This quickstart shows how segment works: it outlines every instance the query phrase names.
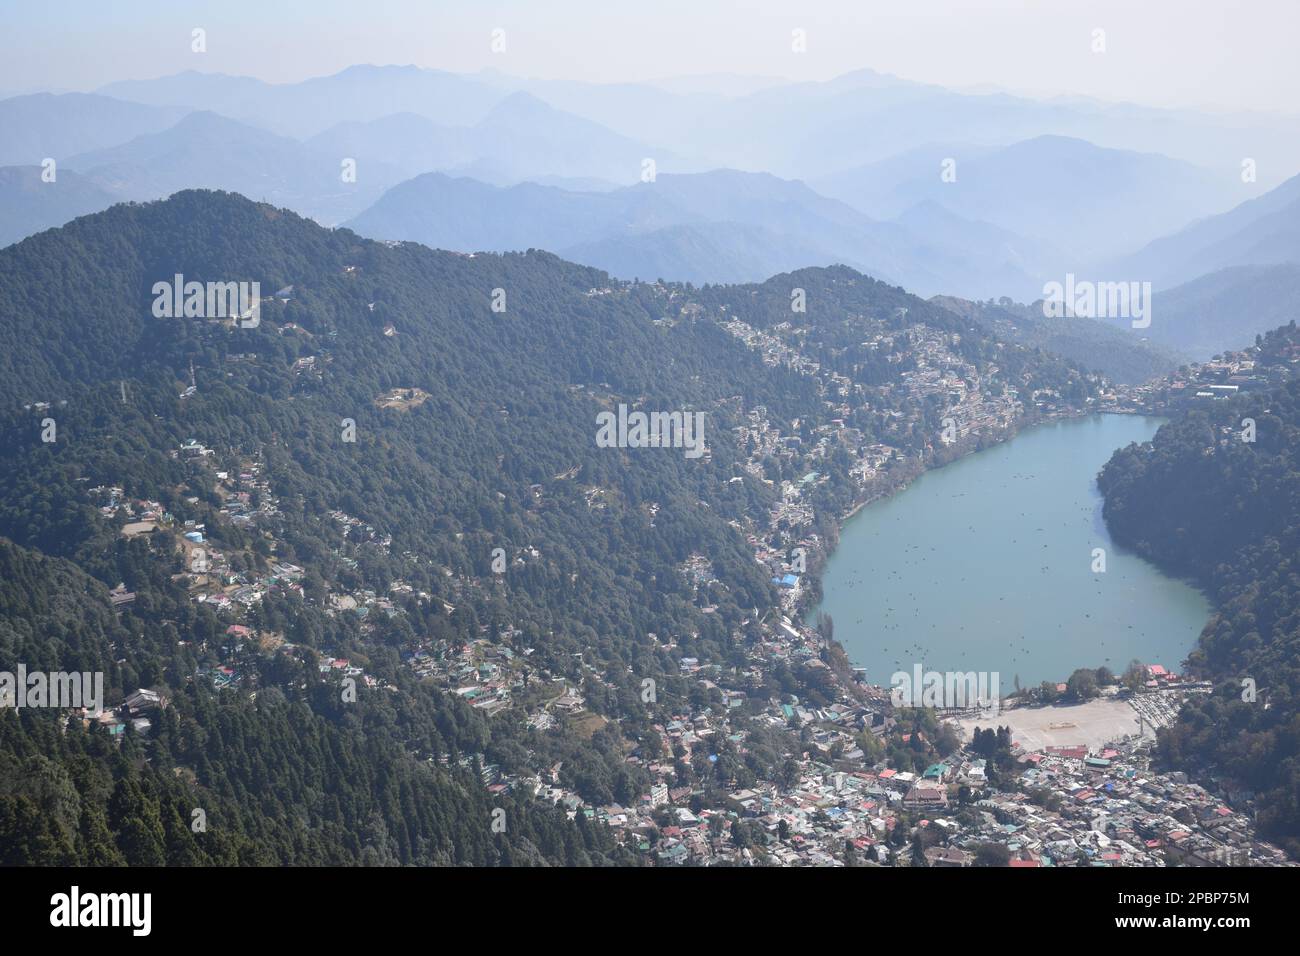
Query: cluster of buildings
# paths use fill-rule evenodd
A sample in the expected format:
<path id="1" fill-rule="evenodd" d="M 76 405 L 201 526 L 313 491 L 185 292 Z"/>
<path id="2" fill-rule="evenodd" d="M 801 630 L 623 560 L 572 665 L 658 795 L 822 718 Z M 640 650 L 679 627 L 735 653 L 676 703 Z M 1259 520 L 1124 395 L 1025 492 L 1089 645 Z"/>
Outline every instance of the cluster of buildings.
<path id="1" fill-rule="evenodd" d="M 1162 378 L 1135 385 L 1116 386 L 1101 395 L 1101 410 L 1108 411 L 1171 414 L 1191 407 L 1224 400 L 1245 393 L 1267 389 L 1288 381 L 1300 368 L 1300 342 L 1283 341 L 1267 352 L 1258 347 L 1223 354 L 1203 363 L 1191 363 Z"/>
<path id="2" fill-rule="evenodd" d="M 454 649 L 443 644 L 432 653 L 422 650 L 408 653 L 411 664 L 420 675 L 430 679 L 475 708 L 493 716 L 510 707 L 513 693 L 527 685 L 529 678 L 523 671 L 521 658 L 510 647 L 479 638 Z"/>
<path id="3" fill-rule="evenodd" d="M 498 786 L 521 789 L 616 831 L 621 842 L 657 865 L 830 865 L 1076 867 L 1254 865 L 1288 865 L 1283 851 L 1256 838 L 1250 815 L 1179 774 L 1151 770 L 1151 739 L 1135 736 L 1098 747 L 1059 746 L 1028 752 L 1013 744 L 997 787 L 990 783 L 990 761 L 963 746 L 916 772 L 894 770 L 853 743 L 867 733 L 882 739 L 900 731 L 883 702 L 842 702 L 820 710 L 769 700 L 753 723 L 803 727 L 803 747 L 772 780 L 742 779 L 709 802 L 703 788 L 679 785 L 673 761 L 627 758 L 648 770 L 654 780 L 636 802 L 593 807 L 560 785 L 559 766 L 539 775 L 495 776 Z M 674 754 L 677 763 L 713 763 L 722 750 L 743 754 L 751 732 L 740 728 L 727 709 L 709 707 L 656 725 L 664 753 Z"/>
<path id="4" fill-rule="evenodd" d="M 922 435 L 921 410 L 939 403 L 955 424 L 955 440 L 1013 428 L 1029 410 L 1014 382 L 996 381 L 997 366 L 976 367 L 957 354 L 958 336 L 921 325 L 889 330 L 883 322 L 859 345 L 901 369 L 890 381 L 870 388 L 809 358 L 796 344 L 807 330 L 786 321 L 763 331 L 726 315 L 718 323 L 763 357 L 815 379 L 827 410 L 825 424 L 777 423 L 762 405 L 749 409 L 734 433 L 748 458 L 731 481 L 759 480 L 772 490 L 769 512 L 737 523 L 780 597 L 780 604 L 745 621 L 734 637 L 745 646 L 745 664 L 725 666 L 678 654 L 679 671 L 702 688 L 704 702 L 658 716 L 657 747 L 633 750 L 626 757 L 650 782 L 630 804 L 592 805 L 565 785 L 562 764 L 509 775 L 490 763 L 481 767 L 489 791 L 520 790 L 615 831 L 622 844 L 656 865 L 905 865 L 959 867 L 993 859 L 1015 866 L 1103 866 L 1281 862 L 1281 852 L 1255 839 L 1249 814 L 1177 774 L 1153 773 L 1147 740 L 1119 740 L 1097 748 L 1012 749 L 999 769 L 964 741 L 954 748 L 929 740 L 895 715 L 886 690 L 861 684 L 835 666 L 837 648 L 800 619 L 808 597 L 807 576 L 824 549 L 813 501 L 827 480 L 821 462 L 835 449 L 849 452 L 860 500 L 868 500 L 892 463 L 910 459 L 918 468 L 941 436 Z M 576 720 L 605 721 L 587 709 L 587 698 L 609 687 L 603 674 L 583 660 L 578 679 L 538 667 L 512 627 L 498 640 L 449 641 L 420 636 L 402 651 L 402 661 L 420 678 L 492 716 L 514 711 L 539 732 Z M 237 654 L 252 635 L 245 614 L 272 588 L 301 590 L 305 569 L 275 559 L 260 573 L 238 568 L 207 540 L 207 528 L 190 520 L 179 525 L 192 595 L 222 612 L 237 656 L 202 672 L 219 687 L 239 687 L 244 676 Z M 249 460 L 232 473 L 214 472 L 222 521 L 266 534 L 277 505 L 258 462 Z M 387 592 L 329 590 L 326 613 L 354 613 L 368 629 L 378 615 L 394 616 L 414 589 L 399 580 Z M 1238 389 L 1273 374 L 1231 355 L 1201 367 L 1174 392 Z M 177 523 L 154 502 L 128 501 L 121 488 L 91 489 L 105 515 L 122 511 L 136 534 Z M 1168 720 L 1176 706 L 1166 675 L 1154 674 L 1132 705 L 1152 725 Z M 387 552 L 392 539 L 350 514 L 329 513 L 349 546 L 366 543 Z M 717 579 L 707 554 L 694 553 L 680 567 L 703 605 Z M 771 749 L 773 738 L 791 746 L 770 776 L 760 777 L 744 758 L 753 748 Z M 796 673 L 815 693 L 760 694 L 778 669 Z M 349 659 L 324 656 L 320 673 L 376 683 Z M 191 439 L 174 454 L 211 471 L 214 451 Z M 394 390 L 378 404 L 399 409 L 424 400 L 419 390 Z M 1048 388 L 1030 392 L 1028 404 L 1039 412 L 1055 410 L 1061 398 Z M 1108 401 L 1114 411 L 1137 401 L 1155 402 L 1154 393 L 1115 392 Z M 919 765 L 900 768 L 887 754 L 900 746 L 924 757 Z M 147 697 L 125 704 L 129 720 L 148 719 Z M 491 583 L 461 576 L 457 594 L 487 589 Z M 586 491 L 588 507 L 604 507 L 602 489 Z M 312 374 L 316 363 L 305 358 L 295 373 Z M 539 557 L 532 550 L 512 556 L 512 563 Z M 661 648 L 673 652 L 677 644 L 651 635 Z M 337 559 L 354 568 L 357 562 L 338 549 Z"/>
<path id="5" fill-rule="evenodd" d="M 1255 838 L 1250 814 L 1232 808 L 1223 796 L 1213 795 L 1180 772 L 1156 773 L 1151 768 L 1150 739 L 1135 737 L 1093 750 L 1081 746 L 1050 748 L 1040 752 L 1016 754 L 1020 791 L 990 794 L 975 804 L 991 816 L 961 841 L 1001 839 L 1015 858 L 1027 865 L 1055 866 L 1274 865 L 1286 863 L 1282 851 Z"/>
<path id="6" fill-rule="evenodd" d="M 175 521 L 159 502 L 143 499 L 129 499 L 124 490 L 117 486 L 96 486 L 88 489 L 88 496 L 104 519 L 109 522 L 120 516 L 123 521 L 122 536 L 129 537 L 151 533 L 161 526 L 171 526 Z"/>
<path id="7" fill-rule="evenodd" d="M 86 707 L 79 710 L 83 726 L 87 728 L 95 724 L 104 729 L 115 743 L 120 744 L 129 724 L 134 733 L 140 736 L 147 736 L 152 730 L 154 716 L 168 705 L 167 697 L 152 689 L 140 688 L 125 697 L 117 707 L 93 709 Z"/>

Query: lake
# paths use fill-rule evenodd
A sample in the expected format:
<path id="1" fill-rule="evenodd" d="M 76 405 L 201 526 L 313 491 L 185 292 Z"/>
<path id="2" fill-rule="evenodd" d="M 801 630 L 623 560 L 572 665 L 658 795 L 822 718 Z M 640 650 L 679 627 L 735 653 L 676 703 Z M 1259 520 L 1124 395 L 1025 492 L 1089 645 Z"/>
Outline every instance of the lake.
<path id="1" fill-rule="evenodd" d="M 887 686 L 896 670 L 999 672 L 1002 695 L 1012 692 L 1015 676 L 1024 687 L 1046 680 L 1065 681 L 1075 668 L 1107 666 L 1119 674 L 1133 658 L 1177 671 L 1208 619 L 1211 605 L 1202 593 L 1113 543 L 1105 527 L 1095 476 L 1117 448 L 1152 437 L 1163 419 L 1126 415 L 1099 415 L 1035 426 L 1004 443 L 924 474 L 906 489 L 865 508 L 847 522 L 823 576 L 822 610 L 833 616 L 836 636 L 855 665 L 866 668 L 868 682 Z M 1095 548 L 1105 549 L 1105 573 L 1092 571 Z"/>

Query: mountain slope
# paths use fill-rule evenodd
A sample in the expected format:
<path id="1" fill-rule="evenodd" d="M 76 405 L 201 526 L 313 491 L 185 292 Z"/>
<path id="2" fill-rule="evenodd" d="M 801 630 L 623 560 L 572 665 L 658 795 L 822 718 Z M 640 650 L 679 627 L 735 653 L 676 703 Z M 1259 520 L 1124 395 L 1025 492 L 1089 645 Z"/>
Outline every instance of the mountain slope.
<path id="1" fill-rule="evenodd" d="M 560 811 L 529 802 L 490 797 L 473 774 L 431 767 L 407 752 L 391 733 L 397 726 L 433 728 L 449 715 L 397 709 L 384 699 L 358 701 L 351 722 L 330 718 L 323 694 L 315 694 L 315 709 L 287 701 L 278 688 L 266 688 L 257 703 L 195 687 L 168 691 L 169 707 L 154 716 L 148 737 L 128 730 L 115 749 L 102 730 L 59 719 L 58 712 L 0 709 L 0 862 L 7 866 L 223 866 L 444 864 L 483 865 L 591 864 L 612 848 L 596 834 L 574 834 Z M 175 646 L 175 624 L 194 634 L 184 608 L 172 628 L 136 624 L 137 633 L 115 616 L 106 587 L 67 561 L 44 557 L 0 537 L 0 669 L 13 674 L 19 665 L 56 671 L 105 673 L 105 699 L 115 701 L 142 682 L 156 684 L 161 661 L 183 673 L 194 668 L 194 655 Z M 497 807 L 508 807 L 513 833 L 499 836 L 483 825 Z M 193 828 L 197 806 L 211 826 Z M 314 676 L 304 668 L 296 676 L 310 682 Z"/>
<path id="2" fill-rule="evenodd" d="M 1153 341 L 1166 344 L 1200 361 L 1227 350 L 1245 347 L 1259 334 L 1300 317 L 1300 262 L 1279 265 L 1239 266 L 1220 270 L 1155 294 L 1151 326 L 1142 333 Z"/>
<path id="3" fill-rule="evenodd" d="M 478 156 L 465 128 L 442 126 L 424 116 L 413 113 L 396 113 L 368 121 L 348 121 L 334 125 L 307 140 L 306 145 L 315 151 L 342 157 L 354 157 L 360 162 L 376 161 L 389 163 L 409 176 L 437 170 L 446 170 L 472 162 Z"/>
<path id="4" fill-rule="evenodd" d="M 956 160 L 954 181 L 944 181 L 935 146 L 919 154 L 910 176 L 890 185 L 880 179 L 905 170 L 885 163 L 869 166 L 856 173 L 841 173 L 824 181 L 835 196 L 875 204 L 871 214 L 891 217 L 920 202 L 934 202 L 964 218 L 988 222 L 1015 233 L 1048 241 L 1068 252 L 1076 263 L 1132 248 L 1203 215 L 1226 207 L 1234 196 L 1233 180 L 1165 156 L 1100 148 L 1082 140 L 1057 136 L 1039 136 L 990 152 L 978 152 L 971 159 L 960 153 L 945 154 Z"/>
<path id="5" fill-rule="evenodd" d="M 1109 274 L 1140 276 L 1159 289 L 1173 287 L 1209 273 L 1239 266 L 1257 266 L 1300 262 L 1300 176 L 1295 176 L 1264 195 L 1244 202 L 1224 213 L 1202 219 L 1173 234 L 1155 240 L 1140 250 L 1106 265 L 1103 270 Z"/>
<path id="6" fill-rule="evenodd" d="M 1080 317 L 1060 318 L 1043 316 L 1041 304 L 1020 305 L 1005 299 L 997 304 L 990 302 L 974 302 L 942 296 L 930 300 L 985 327 L 1001 338 L 1052 352 L 1119 383 L 1140 384 L 1173 371 L 1183 360 L 1182 354 L 1171 349 L 1139 338 L 1126 330 L 1101 321 Z"/>
<path id="7" fill-rule="evenodd" d="M 565 112 L 596 122 L 623 136 L 697 159 L 701 168 L 720 166 L 769 171 L 787 178 L 815 179 L 934 143 L 954 142 L 997 147 L 1044 134 L 1082 138 L 1107 148 L 1165 153 L 1235 177 L 1243 154 L 1258 160 L 1262 191 L 1293 171 L 1294 157 L 1300 149 L 1300 129 L 1289 117 L 1160 109 L 1075 98 L 1038 100 L 1001 93 L 966 93 L 860 69 L 824 82 L 763 84 L 757 91 L 743 83 L 709 88 L 669 88 L 657 83 L 603 84 L 519 78 L 492 71 L 461 75 L 407 66 L 356 65 L 331 75 L 288 84 L 265 84 L 251 78 L 192 73 L 112 84 L 98 92 L 136 102 L 212 110 L 284 135 L 308 138 L 340 122 L 373 120 L 397 112 L 417 113 L 442 126 L 473 126 L 509 93 L 526 92 Z"/>
<path id="8" fill-rule="evenodd" d="M 826 196 L 839 199 L 869 215 L 885 218 L 897 216 L 914 203 L 915 198 L 902 195 L 903 191 L 924 178 L 941 175 L 946 160 L 960 159 L 957 169 L 959 176 L 962 164 L 994 153 L 996 148 L 969 143 L 936 143 L 906 149 L 882 159 L 811 180 L 810 185 Z"/>
<path id="9" fill-rule="evenodd" d="M 583 809 L 635 804 L 650 788 L 664 721 L 683 704 L 730 711 L 720 688 L 683 671 L 683 656 L 766 699 L 772 681 L 816 707 L 840 697 L 830 667 L 786 663 L 753 678 L 754 608 L 780 606 L 768 565 L 758 562 L 746 529 L 778 535 L 780 548 L 828 533 L 861 492 L 851 452 L 887 440 L 881 480 L 897 482 L 934 457 L 944 403 L 918 386 L 913 340 L 987 389 L 981 398 L 1010 428 L 1036 415 L 1017 395 L 1048 388 L 1082 408 L 1092 388 L 1079 371 L 1051 355 L 1001 342 L 947 311 L 842 267 L 804 270 L 751 286 L 699 288 L 623 283 L 544 253 L 472 256 L 375 242 L 228 194 L 185 190 L 160 203 L 122 204 L 0 250 L 0 442 L 0 548 L 0 668 L 14 660 L 105 665 L 113 696 L 138 686 L 157 688 L 171 703 L 115 744 L 106 729 L 51 711 L 20 723 L 0 712 L 0 846 L 15 847 L 5 862 L 64 861 L 457 864 L 637 862 L 635 847 L 531 794 L 555 766 L 565 800 Z M 674 769 L 713 806 L 723 806 L 738 773 L 771 780 L 800 741 L 737 712 L 746 754 L 720 741 L 720 763 Z M 156 286 L 180 274 L 191 282 L 257 282 L 268 292 L 254 327 L 213 316 L 158 317 Z M 598 416 L 620 405 L 703 415 L 703 448 L 601 443 Z M 81 799 L 76 813 L 38 824 L 45 797 L 23 772 L 39 754 Z M 815 466 L 826 480 L 803 494 L 810 516 L 803 529 L 768 526 L 786 480 Z M 751 429 L 762 420 L 798 439 L 759 453 Z M 211 839 L 185 835 L 183 808 L 208 807 Z M 755 335 L 807 351 L 796 361 L 771 363 Z M 803 288 L 809 308 L 796 335 L 790 331 L 791 288 Z M 694 580 L 682 571 L 704 559 L 710 574 Z M 897 363 L 877 344 L 910 351 Z M 125 605 L 105 604 L 116 583 Z"/>
<path id="10" fill-rule="evenodd" d="M 347 225 L 375 238 L 413 241 L 462 251 L 549 248 L 627 278 L 654 276 L 693 282 L 751 281 L 794 268 L 842 262 L 874 276 L 923 292 L 959 290 L 976 297 L 1011 291 L 1028 297 L 1041 289 L 1020 264 L 1022 244 L 1006 233 L 996 233 L 1001 242 L 988 242 L 990 229 L 969 222 L 950 227 L 938 242 L 925 230 L 915 233 L 897 223 L 878 222 L 837 201 L 819 195 L 805 185 L 762 174 L 717 170 L 708 173 L 658 176 L 654 182 L 598 193 L 574 192 L 525 184 L 501 191 L 470 180 L 429 174 L 400 184 Z M 981 239 L 980 244 L 963 244 L 953 236 L 963 233 Z"/>
<path id="11" fill-rule="evenodd" d="M 559 252 L 567 258 L 601 268 L 620 278 L 669 279 L 697 284 L 754 282 L 766 277 L 797 270 L 813 263 L 833 262 L 839 257 L 824 246 L 795 239 L 777 229 L 739 222 L 705 222 L 674 225 L 630 235 L 618 236 L 563 247 Z"/>
<path id="12" fill-rule="evenodd" d="M 472 141 L 479 156 L 489 160 L 502 176 L 521 178 L 539 175 L 600 178 L 622 183 L 636 182 L 643 172 L 643 160 L 652 159 L 663 172 L 679 171 L 682 167 L 677 157 L 670 152 L 621 136 L 594 122 L 553 108 L 534 96 L 522 92 L 512 94 L 494 106 L 472 130 Z"/>
<path id="13" fill-rule="evenodd" d="M 1189 696 L 1178 721 L 1160 732 L 1160 756 L 1168 766 L 1212 775 L 1230 791 L 1257 793 L 1260 830 L 1281 841 L 1293 855 L 1300 849 L 1300 750 L 1297 746 L 1297 687 L 1300 681 L 1300 573 L 1297 564 L 1300 545 L 1300 382 L 1292 381 L 1277 388 L 1203 406 L 1162 427 L 1151 442 L 1118 450 L 1097 480 L 1105 497 L 1104 516 L 1116 540 L 1173 572 L 1190 575 L 1214 597 L 1216 610 L 1187 661 L 1193 673 L 1218 684 L 1214 694 Z M 1283 362 L 1292 361 L 1300 344 L 1294 325 L 1265 336 L 1263 350 L 1281 352 Z M 1257 426 L 1253 442 L 1242 441 L 1242 418 L 1252 418 Z"/>
<path id="14" fill-rule="evenodd" d="M 187 111 L 181 108 L 149 106 L 98 95 L 72 93 L 56 95 L 43 93 L 0 99 L 0 129 L 5 133 L 0 139 L 0 166 L 41 164 L 48 157 L 61 163 L 70 155 L 115 145 L 134 137 L 158 132 L 176 123 Z"/>
<path id="15" fill-rule="evenodd" d="M 1263 114 L 1202 113 L 1075 98 L 1034 99 L 1002 93 L 964 93 L 863 70 L 823 82 L 787 84 L 721 103 L 687 125 L 681 137 L 716 163 L 744 168 L 762 168 L 783 176 L 814 180 L 934 143 L 968 143 L 983 146 L 1001 146 L 1044 135 L 1078 138 L 1108 149 L 1160 153 L 1216 171 L 1227 182 L 1239 175 L 1242 155 L 1252 156 L 1265 173 L 1258 187 L 1262 192 L 1293 172 L 1300 147 L 1300 127 L 1291 117 Z"/>
<path id="16" fill-rule="evenodd" d="M 78 216 L 104 209 L 117 200 L 115 196 L 92 181 L 69 169 L 58 171 L 54 182 L 46 182 L 42 177 L 42 168 L 38 166 L 0 167 L 0 248 L 46 228 L 60 225 Z"/>
<path id="17" fill-rule="evenodd" d="M 597 123 L 554 108 L 525 92 L 508 95 L 473 126 L 447 126 L 412 112 L 384 116 L 367 122 L 346 122 L 330 127 L 308 140 L 309 147 L 329 153 L 396 165 L 410 174 L 440 171 L 470 175 L 488 181 L 508 184 L 550 177 L 601 179 L 624 184 L 633 183 L 641 176 L 643 159 L 653 159 L 662 171 L 682 170 L 685 166 L 669 152 L 622 136 Z"/>
<path id="18" fill-rule="evenodd" d="M 369 121 L 394 112 L 413 112 L 447 125 L 466 125 L 479 121 L 502 96 L 502 92 L 471 77 L 411 66 L 354 65 L 337 73 L 289 84 L 269 84 L 246 77 L 189 72 L 142 81 L 125 81 L 107 85 L 100 92 L 141 103 L 182 105 L 191 109 L 218 112 L 279 134 L 298 138 L 310 137 L 342 121 Z"/>
<path id="19" fill-rule="evenodd" d="M 574 192 L 526 183 L 502 189 L 473 179 L 428 173 L 394 187 L 374 205 L 347 223 L 348 227 L 375 238 L 419 241 L 431 247 L 465 251 L 498 251 L 534 248 L 559 249 L 630 229 L 650 228 L 680 218 L 685 213 L 653 200 L 639 209 L 620 194 Z"/>
<path id="20" fill-rule="evenodd" d="M 1032 239 L 984 221 L 962 218 L 937 202 L 927 200 L 905 210 L 894 221 L 919 237 L 935 250 L 933 257 L 941 261 L 968 257 L 981 261 L 983 276 L 982 285 L 986 297 L 1005 296 L 1031 298 L 1041 294 L 1041 277 L 1057 274 L 1068 259 L 1065 253 L 1050 241 Z"/>
<path id="21" fill-rule="evenodd" d="M 341 158 L 312 150 L 297 141 L 278 136 L 213 113 L 196 112 L 162 132 L 141 136 L 115 147 L 70 156 L 66 164 L 116 195 L 137 200 L 160 198 L 182 189 L 202 187 L 237 191 L 288 206 L 327 222 L 337 222 L 369 204 L 401 176 L 397 171 L 373 161 L 357 168 L 355 182 L 344 181 Z"/>

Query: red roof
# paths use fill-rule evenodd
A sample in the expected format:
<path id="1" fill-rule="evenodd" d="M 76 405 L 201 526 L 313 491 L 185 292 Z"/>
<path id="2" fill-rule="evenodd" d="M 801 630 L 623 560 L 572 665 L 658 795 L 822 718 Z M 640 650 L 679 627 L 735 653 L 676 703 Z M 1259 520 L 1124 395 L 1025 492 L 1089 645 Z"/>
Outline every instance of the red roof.
<path id="1" fill-rule="evenodd" d="M 1087 755 L 1087 748 L 1084 746 L 1050 746 L 1045 748 L 1047 753 L 1060 757 L 1076 759 L 1084 759 Z"/>

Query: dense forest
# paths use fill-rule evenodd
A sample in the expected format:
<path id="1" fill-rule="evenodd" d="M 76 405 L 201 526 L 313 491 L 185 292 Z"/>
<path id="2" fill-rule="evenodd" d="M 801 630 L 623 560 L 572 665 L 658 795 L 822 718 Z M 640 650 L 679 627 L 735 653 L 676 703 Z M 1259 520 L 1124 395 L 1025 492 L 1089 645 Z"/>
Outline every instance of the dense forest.
<path id="1" fill-rule="evenodd" d="M 862 345 L 863 329 L 926 325 L 949 335 L 963 356 L 1026 389 L 1049 387 L 1080 404 L 1095 386 L 1077 367 L 1036 350 L 1007 346 L 951 313 L 841 267 L 805 271 L 754 286 L 694 288 L 623 282 L 541 252 L 475 257 L 371 241 L 229 194 L 189 191 L 159 203 L 121 205 L 0 250 L 0 320 L 7 332 L 0 384 L 0 669 L 102 670 L 110 703 L 140 687 L 161 689 L 169 701 L 146 738 L 128 730 L 120 744 L 78 721 L 34 711 L 0 711 L 0 843 L 6 863 L 601 864 L 634 861 L 602 828 L 517 790 L 490 794 L 480 780 L 487 763 L 514 774 L 556 765 L 561 783 L 595 806 L 637 801 L 660 738 L 649 729 L 676 711 L 719 704 L 677 661 L 740 668 L 752 610 L 776 604 L 775 589 L 739 527 L 748 516 L 767 514 L 777 492 L 765 482 L 738 478 L 748 455 L 735 430 L 757 405 L 798 436 L 828 416 L 814 379 L 763 359 L 712 320 L 723 313 L 762 329 L 789 317 L 791 286 L 808 290 L 808 352 L 874 390 L 873 407 L 855 409 L 849 423 L 918 455 L 935 441 L 943 405 L 900 425 L 896 367 Z M 580 686 L 601 728 L 528 728 L 514 711 L 493 718 L 415 678 L 405 662 L 430 640 L 455 649 L 482 638 L 528 659 L 528 668 Z M 192 599 L 178 533 L 201 526 L 241 572 L 262 575 L 273 561 L 306 568 L 301 589 L 273 590 L 248 612 L 252 632 L 278 635 L 282 649 L 260 649 L 233 636 L 225 613 Z M 708 409 L 707 459 L 596 447 L 595 414 L 622 401 L 645 408 Z M 180 273 L 189 281 L 259 281 L 265 297 L 257 327 L 207 319 L 153 317 L 153 285 Z M 759 732 L 743 753 L 722 741 L 714 763 L 679 767 L 679 781 L 708 796 L 781 766 L 794 744 L 788 734 Z M 224 521 L 213 468 L 236 475 L 252 460 L 264 471 L 277 504 L 272 517 L 251 526 Z M 161 504 L 175 525 L 132 537 L 91 498 L 104 485 Z M 853 500 L 846 453 L 829 447 L 814 501 L 823 533 Z M 330 607 L 331 591 L 368 588 L 382 594 L 397 580 L 407 586 L 391 614 L 375 619 Z M 823 700 L 825 675 L 784 668 L 754 696 Z M 376 679 L 345 703 L 318 659 L 342 655 Z M 683 561 L 707 553 L 715 579 L 698 590 L 679 572 Z M 201 675 L 222 664 L 246 675 L 238 691 L 218 689 Z M 422 400 L 400 408 L 380 400 L 394 390 L 418 390 Z M 372 533 L 358 541 L 329 516 L 343 512 Z M 215 467 L 177 452 L 191 440 L 211 450 Z M 494 549 L 522 556 L 503 576 L 492 573 Z M 136 597 L 115 612 L 108 590 L 120 584 Z M 188 821 L 201 807 L 209 827 L 193 833 Z M 791 478 L 793 465 L 772 463 L 772 478 Z M 657 681 L 657 701 L 641 695 L 644 679 Z M 495 809 L 506 809 L 505 830 L 492 828 Z"/>
<path id="2" fill-rule="evenodd" d="M 1300 849 L 1300 579 L 1300 382 L 1292 381 L 1279 387 L 1197 407 L 1161 429 L 1151 442 L 1118 450 L 1099 476 L 1106 520 L 1116 539 L 1166 568 L 1192 578 L 1207 590 L 1217 607 L 1188 661 L 1193 673 L 1217 682 L 1213 695 L 1189 698 L 1178 723 L 1160 733 L 1160 755 L 1167 766 L 1206 772 L 1235 793 L 1257 793 L 1259 828 L 1295 855 Z M 1260 361 L 1281 361 L 1300 339 L 1294 323 L 1260 339 Z"/>

